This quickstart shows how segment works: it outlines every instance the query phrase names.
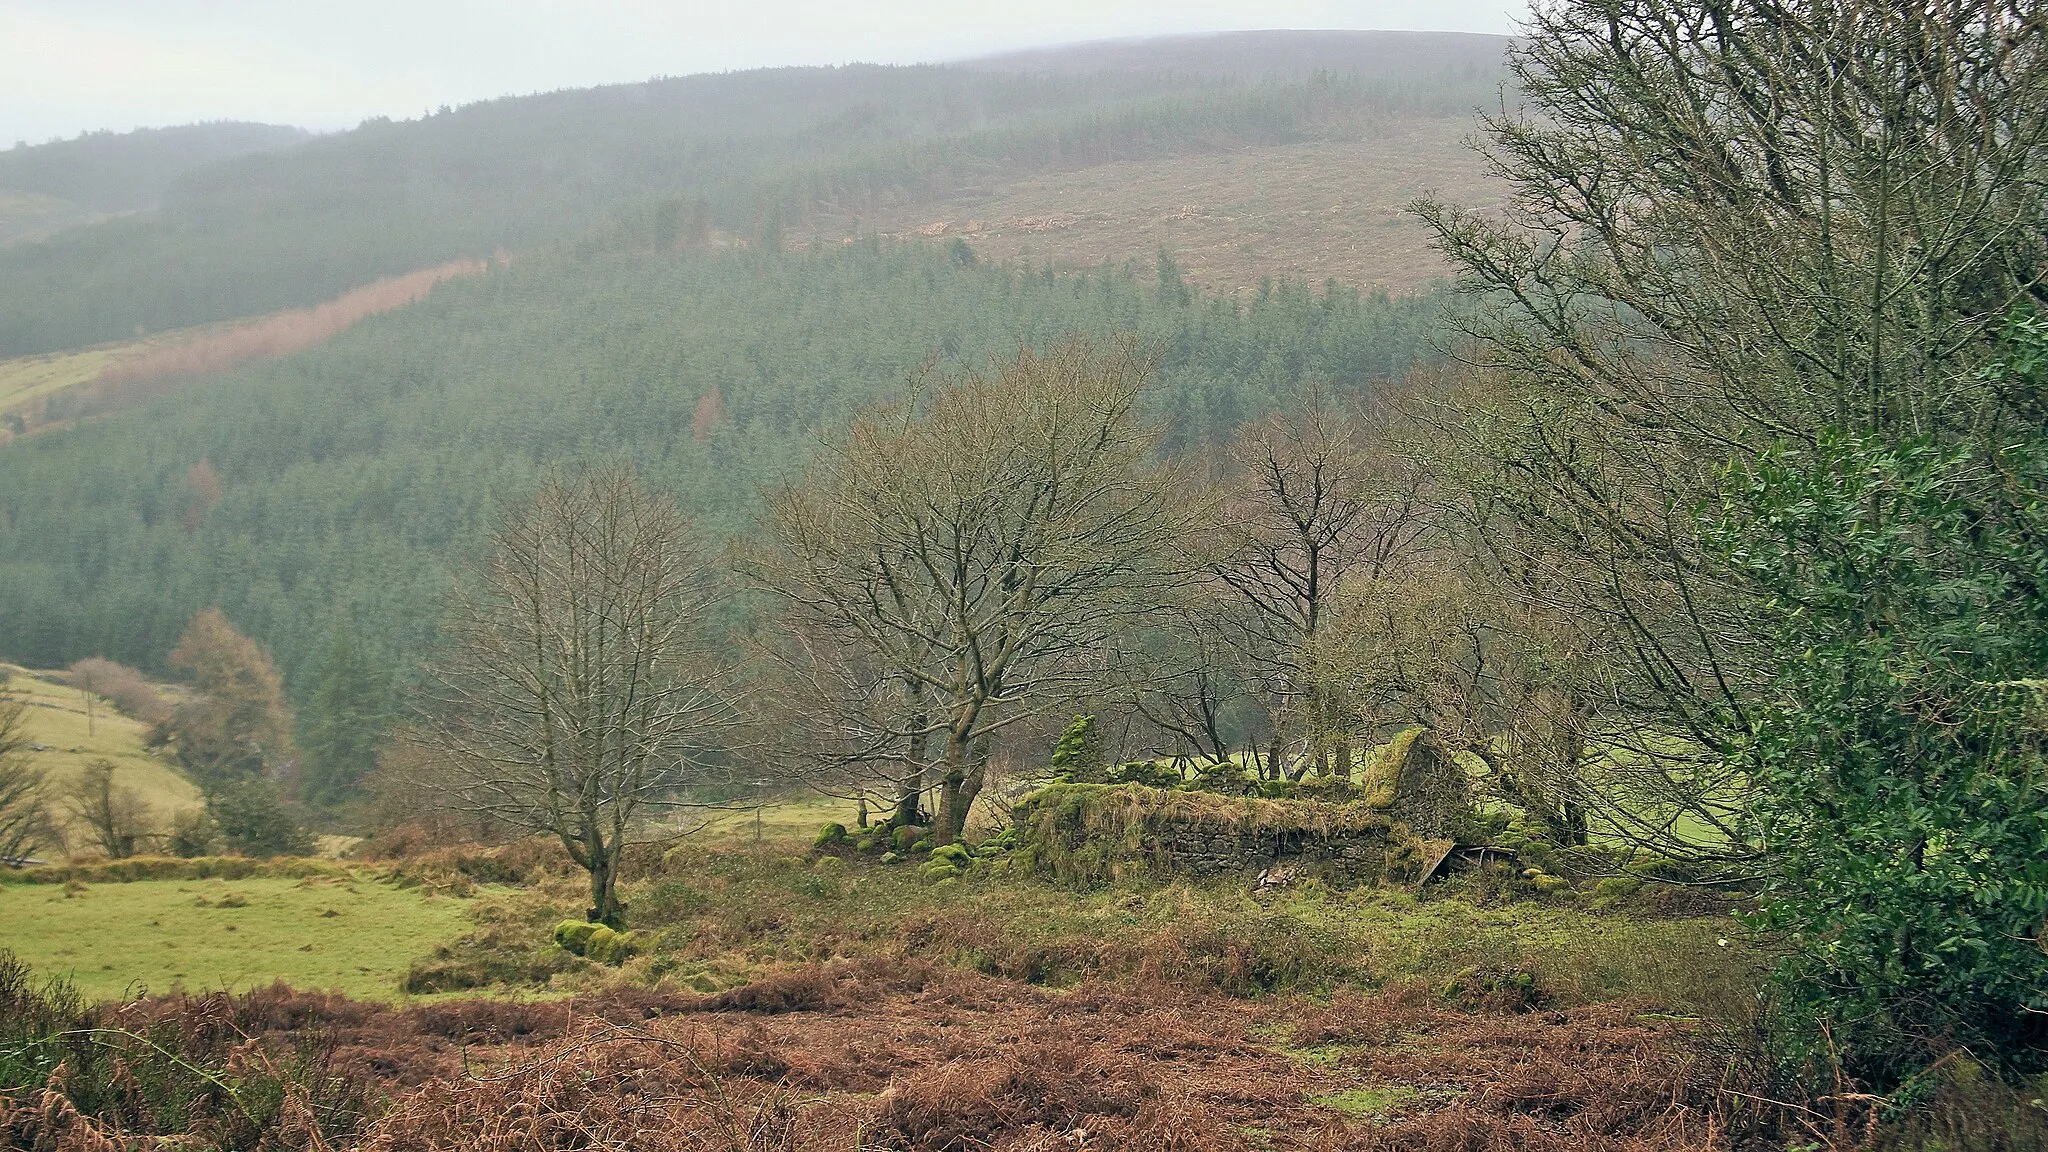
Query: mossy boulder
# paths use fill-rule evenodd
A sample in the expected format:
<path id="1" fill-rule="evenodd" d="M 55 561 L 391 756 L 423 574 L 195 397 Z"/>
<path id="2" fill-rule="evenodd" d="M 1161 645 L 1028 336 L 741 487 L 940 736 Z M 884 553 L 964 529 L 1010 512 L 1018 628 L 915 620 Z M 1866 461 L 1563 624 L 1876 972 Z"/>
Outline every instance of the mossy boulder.
<path id="1" fill-rule="evenodd" d="M 610 933 L 611 929 L 595 922 L 579 920 L 564 920 L 555 927 L 552 936 L 559 947 L 577 956 L 586 956 L 591 938 L 600 931 Z"/>
<path id="2" fill-rule="evenodd" d="M 611 966 L 617 966 L 641 952 L 645 942 L 640 933 L 632 932 L 621 932 L 599 925 L 586 941 L 583 955 L 589 960 Z"/>
<path id="3" fill-rule="evenodd" d="M 931 849 L 931 856 L 934 861 L 943 861 L 964 867 L 972 860 L 972 853 L 963 845 L 956 842 Z"/>
<path id="4" fill-rule="evenodd" d="M 931 832 L 930 828 L 917 825 L 905 825 L 894 829 L 891 835 L 891 842 L 895 850 L 899 852 L 912 851 L 915 845 L 929 837 Z"/>
<path id="5" fill-rule="evenodd" d="M 845 826 L 841 823 L 833 822 L 823 826 L 814 840 L 813 846 L 820 849 L 834 847 L 847 840 L 848 832 Z"/>
<path id="6" fill-rule="evenodd" d="M 930 885 L 947 880 L 957 880 L 962 874 L 961 869 L 952 863 L 940 861 L 925 865 L 919 871 L 920 878 Z"/>

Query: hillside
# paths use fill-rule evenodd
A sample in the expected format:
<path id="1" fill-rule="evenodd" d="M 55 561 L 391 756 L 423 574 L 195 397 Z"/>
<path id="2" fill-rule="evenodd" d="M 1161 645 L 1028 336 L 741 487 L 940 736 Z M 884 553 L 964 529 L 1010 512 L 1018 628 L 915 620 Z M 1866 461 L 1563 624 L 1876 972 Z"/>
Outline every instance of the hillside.
<path id="1" fill-rule="evenodd" d="M 715 542 L 743 528 L 763 486 L 792 471 L 859 406 L 893 394 L 928 356 L 953 370 L 1071 334 L 1137 333 L 1165 355 L 1153 403 L 1174 451 L 1203 452 L 1304 385 L 1369 392 L 1428 355 L 1439 300 L 1424 293 L 1443 273 L 1402 205 L 1430 188 L 1483 203 L 1496 194 L 1459 140 L 1499 85 L 1501 41 L 1493 38 L 1289 33 L 1101 45 L 944 67 L 799 69 L 694 77 L 506 100 L 212 160 L 165 182 L 160 207 L 0 251 L 0 656 L 47 668 L 102 655 L 157 672 L 193 611 L 217 605 L 273 652 L 299 704 L 338 635 L 360 640 L 395 694 L 431 645 L 449 567 L 470 551 L 487 520 L 551 467 L 624 455 L 681 498 Z M 122 137 L 18 151 L 53 173 L 79 148 L 162 142 Z"/>
<path id="2" fill-rule="evenodd" d="M 308 138 L 303 130 L 277 125 L 225 122 L 123 133 L 99 132 L 41 145 L 20 144 L 0 154 L 0 246 L 43 237 L 114 214 L 148 211 L 157 208 L 166 190 L 189 172 L 247 153 L 287 148 Z"/>
<path id="3" fill-rule="evenodd" d="M 431 640 L 447 566 L 467 552 L 486 519 L 554 464 L 623 455 L 681 498 L 716 540 L 746 523 L 760 486 L 786 473 L 862 404 L 893 395 L 930 354 L 951 370 L 1069 334 L 1134 332 L 1165 353 L 1154 401 L 1176 451 L 1200 450 L 1311 380 L 1349 392 L 1371 389 L 1423 357 L 1439 303 L 1282 282 L 1244 299 L 1192 298 L 1152 274 L 1060 275 L 979 261 L 969 246 L 867 243 L 810 253 L 594 251 L 532 260 L 449 282 L 412 307 L 370 318 L 318 349 L 184 387 L 174 395 L 0 447 L 0 634 L 11 658 L 46 667 L 97 654 L 156 671 L 194 610 L 216 604 L 270 648 L 293 685 L 302 689 L 336 630 L 353 630 L 392 672 L 410 666 Z"/>
<path id="4" fill-rule="evenodd" d="M 873 216 L 872 226 L 897 237 L 960 237 L 991 257 L 1070 267 L 1135 262 L 1150 267 L 1161 249 L 1171 252 L 1189 282 L 1231 294 L 1254 290 L 1267 276 L 1290 275 L 1400 293 L 1422 291 L 1448 275 L 1448 267 L 1429 244 L 1426 231 L 1405 207 L 1427 191 L 1478 207 L 1497 206 L 1502 192 L 1464 141 L 1471 124 L 1459 117 L 1368 117 L 1330 129 L 1318 139 L 1221 149 L 1201 155 L 1124 160 L 1070 172 L 1031 175 L 930 203 L 898 205 Z"/>
<path id="5" fill-rule="evenodd" d="M 0 251 L 0 359 L 39 354 L 318 302 L 371 281 L 456 259 L 524 251 L 593 234 L 633 233 L 652 246 L 852 236 L 887 214 L 989 192 L 1016 181 L 1114 164 L 1232 153 L 1246 148 L 1356 138 L 1361 119 L 1441 121 L 1443 140 L 1464 131 L 1471 109 L 1495 99 L 1500 78 L 1501 38 L 1298 34 L 1248 41 L 1241 61 L 1231 41 L 1203 38 L 1203 52 L 1162 40 L 1152 67 L 1080 54 L 1056 67 L 1033 58 L 955 66 L 786 69 L 691 77 L 486 102 L 410 122 L 368 122 L 357 130 L 199 165 L 163 187 L 157 211 L 91 224 Z M 59 158 L 33 147 L 16 164 Z M 1261 274 L 1299 272 L 1274 259 Z M 55 196 L 53 177 L 26 191 Z M 1298 44 L 1293 64 L 1273 43 Z"/>

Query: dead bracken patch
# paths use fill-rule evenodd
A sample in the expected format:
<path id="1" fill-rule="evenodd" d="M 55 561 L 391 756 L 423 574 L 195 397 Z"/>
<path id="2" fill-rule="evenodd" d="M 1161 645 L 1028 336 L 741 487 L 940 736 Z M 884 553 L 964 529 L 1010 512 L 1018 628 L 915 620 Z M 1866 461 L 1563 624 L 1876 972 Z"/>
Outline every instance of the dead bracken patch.
<path id="1" fill-rule="evenodd" d="M 330 1074 L 350 1078 L 374 1104 L 368 1122 L 330 1141 L 308 1126 L 287 1144 L 280 1128 L 260 1146 L 435 1152 L 526 1152 L 531 1149 L 971 1152 L 1131 1148 L 1194 1152 L 1288 1148 L 1486 1152 L 1493 1149 L 1592 1150 L 1731 1149 L 1719 1083 L 1677 1021 L 1649 1019 L 1616 1004 L 1524 1010 L 1461 1006 L 1426 988 L 1343 995 L 1326 1002 L 1236 999 L 1161 982 L 1088 983 L 1065 993 L 955 970 L 871 960 L 801 967 L 713 997 L 626 990 L 550 1003 L 465 1000 L 401 1009 L 272 987 L 241 996 L 159 997 L 116 1009 L 110 1026 L 216 1034 L 273 1061 L 317 1039 Z M 0 1144 L 61 1150 L 155 1148 L 102 1118 L 77 1115 L 57 1096 L 31 1093 L 0 1101 Z"/>
<path id="2" fill-rule="evenodd" d="M 1601 1006 L 1537 1013 L 1466 1012 L 1417 991 L 1348 997 L 1324 1006 L 1257 1004 L 1160 987 L 1091 985 L 1063 994 L 964 973 L 889 981 L 876 971 L 845 965 L 794 971 L 745 996 L 702 997 L 675 1014 L 628 1025 L 600 1017 L 540 1046 L 499 1053 L 490 1074 L 445 1075 L 399 1095 L 360 1146 L 474 1152 L 551 1147 L 652 1150 L 892 1148 L 912 1152 L 1067 1148 L 1660 1149 L 1725 1147 L 1683 1037 L 1672 1028 Z M 1315 1042 L 1343 1054 L 1332 1060 L 1300 1060 L 1289 1048 Z M 1375 1110 L 1331 1105 L 1366 1097 L 1389 1105 Z"/>

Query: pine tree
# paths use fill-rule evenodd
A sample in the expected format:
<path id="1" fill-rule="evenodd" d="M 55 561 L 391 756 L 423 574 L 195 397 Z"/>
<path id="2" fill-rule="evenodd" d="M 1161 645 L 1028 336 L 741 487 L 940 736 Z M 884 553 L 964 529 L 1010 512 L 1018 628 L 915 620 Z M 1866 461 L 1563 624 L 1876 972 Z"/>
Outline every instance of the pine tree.
<path id="1" fill-rule="evenodd" d="M 301 793 L 306 803 L 323 808 L 334 808 L 353 797 L 361 780 L 375 766 L 377 745 L 389 721 L 388 686 L 375 661 L 366 657 L 352 630 L 343 625 L 335 634 L 302 714 L 301 743 L 304 754 Z"/>

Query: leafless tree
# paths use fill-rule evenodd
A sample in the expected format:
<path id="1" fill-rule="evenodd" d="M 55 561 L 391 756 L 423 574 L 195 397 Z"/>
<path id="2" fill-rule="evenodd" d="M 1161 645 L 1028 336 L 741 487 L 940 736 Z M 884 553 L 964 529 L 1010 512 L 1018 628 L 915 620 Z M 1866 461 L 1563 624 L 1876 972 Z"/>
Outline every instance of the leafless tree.
<path id="1" fill-rule="evenodd" d="M 1424 500 L 1424 473 L 1403 457 L 1394 434 L 1395 413 L 1389 406 L 1350 411 L 1313 392 L 1300 405 L 1245 428 L 1232 447 L 1233 478 L 1214 575 L 1240 602 L 1226 618 L 1248 681 L 1263 698 L 1277 728 L 1291 724 L 1303 742 L 1293 775 L 1330 768 L 1329 755 L 1334 749 L 1339 773 L 1349 773 L 1350 727 L 1307 670 L 1341 583 L 1348 578 L 1378 578 L 1425 542 L 1430 528 Z M 1281 770 L 1277 744 L 1267 766 L 1275 775 Z"/>
<path id="2" fill-rule="evenodd" d="M 446 657 L 432 670 L 439 690 L 431 737 L 465 769 L 452 783 L 460 805 L 505 823 L 555 836 L 590 878 L 591 920 L 617 923 L 624 913 L 616 889 L 620 855 L 637 834 L 644 810 L 689 805 L 696 791 L 727 778 L 717 746 L 733 715 L 722 668 L 703 635 L 704 615 L 715 594 L 711 570 L 696 549 L 692 525 L 668 499 L 647 494 L 624 466 L 607 466 L 576 480 L 548 479 L 531 505 L 495 532 L 489 554 L 458 582 L 448 620 Z"/>
<path id="3" fill-rule="evenodd" d="M 83 828 L 91 843 L 110 859 L 124 859 L 151 845 L 160 837 L 148 805 L 134 789 L 118 786 L 113 782 L 117 765 L 109 759 L 99 758 L 87 765 L 81 776 L 64 795 L 75 825 Z"/>
<path id="4" fill-rule="evenodd" d="M 55 842 L 55 834 L 46 804 L 44 776 L 32 763 L 26 723 L 27 701 L 0 690 L 0 860 L 17 860 Z"/>
<path id="5" fill-rule="evenodd" d="M 1171 469 L 1156 460 L 1157 432 L 1137 412 L 1153 363 L 1127 341 L 1102 350 L 1076 340 L 1043 354 L 1026 351 L 988 376 L 970 375 L 941 384 L 927 400 L 885 405 L 862 413 L 845 439 L 823 451 L 800 483 L 771 494 L 766 526 L 775 551 L 749 562 L 749 570 L 786 608 L 844 650 L 858 651 L 868 670 L 845 688 L 883 702 L 859 742 L 876 749 L 898 747 L 907 772 L 935 774 L 940 798 L 934 834 L 940 844 L 957 839 L 983 779 L 991 741 L 1001 730 L 1070 697 L 1100 666 L 1099 652 L 1123 625 L 1151 611 L 1184 571 L 1174 548 L 1200 513 Z"/>

